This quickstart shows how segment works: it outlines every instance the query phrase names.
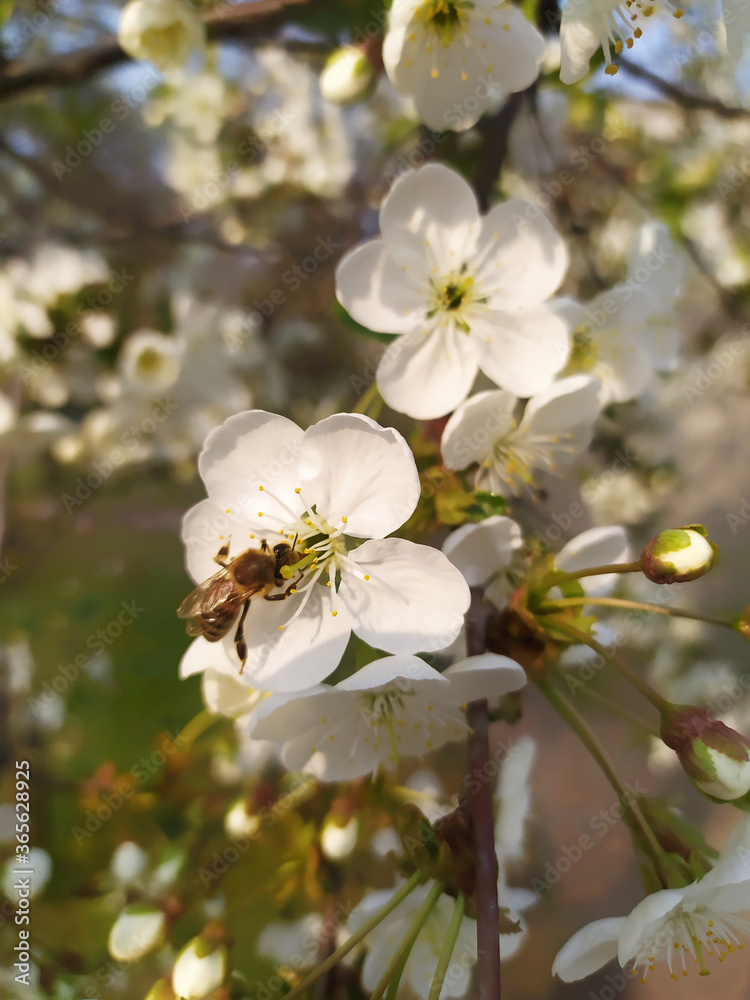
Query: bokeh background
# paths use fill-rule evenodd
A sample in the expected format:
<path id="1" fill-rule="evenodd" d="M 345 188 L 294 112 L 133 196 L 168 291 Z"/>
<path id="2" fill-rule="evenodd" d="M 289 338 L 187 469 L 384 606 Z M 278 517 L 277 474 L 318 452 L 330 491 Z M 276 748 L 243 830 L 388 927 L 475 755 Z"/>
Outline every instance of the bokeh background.
<path id="1" fill-rule="evenodd" d="M 376 231 L 378 202 L 399 172 L 439 156 L 472 180 L 484 205 L 504 196 L 524 195 L 548 213 L 571 247 L 571 266 L 563 291 L 585 301 L 623 278 L 633 233 L 650 217 L 666 222 L 688 278 L 677 309 L 684 361 L 638 400 L 606 412 L 591 450 L 563 480 L 550 476 L 511 510 L 531 532 L 542 532 L 556 546 L 590 525 L 625 523 L 637 547 L 661 526 L 702 521 L 721 548 L 720 566 L 704 580 L 669 591 L 673 605 L 725 617 L 747 605 L 750 546 L 750 347 L 748 340 L 750 109 L 745 68 L 732 75 L 720 58 L 717 21 L 709 7 L 655 24 L 611 79 L 598 70 L 580 87 L 559 85 L 554 5 L 522 5 L 548 34 L 548 55 L 537 87 L 511 99 L 467 133 L 435 136 L 419 125 L 384 79 L 366 102 L 342 109 L 321 99 L 317 76 L 336 43 L 378 35 L 384 12 L 367 0 L 320 0 L 221 30 L 205 65 L 168 82 L 150 66 L 113 58 L 96 69 L 70 56 L 82 50 L 110 51 L 120 9 L 115 4 L 4 2 L 0 32 L 0 171 L 0 476 L 3 495 L 0 582 L 0 800 L 11 802 L 16 759 L 31 762 L 33 843 L 49 855 L 52 873 L 31 907 L 36 984 L 28 989 L 12 983 L 13 899 L 5 879 L 0 910 L 1 995 L 16 998 L 140 998 L 171 965 L 169 946 L 130 965 L 108 955 L 107 933 L 125 902 L 148 897 L 166 909 L 175 949 L 215 918 L 231 929 L 234 978 L 221 996 L 258 997 L 276 973 L 256 941 L 269 921 L 354 905 L 369 885 L 391 885 L 392 865 L 371 853 L 370 840 L 387 822 L 387 797 L 378 782 L 316 789 L 293 809 L 272 812 L 293 781 L 227 719 L 205 719 L 199 679 L 178 680 L 177 667 L 188 640 L 174 611 L 189 587 L 178 532 L 183 511 L 204 496 L 195 461 L 207 432 L 233 412 L 254 406 L 287 414 L 303 425 L 356 404 L 371 383 L 382 343 L 348 319 L 334 299 L 334 267 L 347 248 Z M 750 964 L 741 952 L 705 980 L 693 975 L 674 985 L 663 969 L 623 990 L 603 973 L 568 988 L 549 979 L 552 957 L 571 932 L 594 917 L 626 913 L 642 892 L 625 829 L 616 823 L 539 899 L 525 948 L 504 970 L 504 995 L 519 1000 L 720 995 L 729 1000 L 750 996 Z M 539 738 L 528 860 L 513 884 L 543 877 L 614 797 L 575 739 L 532 692 L 516 729 Z M 747 649 L 739 636 L 695 624 L 645 619 L 621 637 L 625 656 L 672 698 L 716 704 L 739 728 L 750 731 L 750 706 L 732 694 L 747 671 Z M 735 815 L 697 800 L 683 776 L 643 733 L 582 696 L 578 699 L 628 779 L 680 806 L 720 847 Z M 242 824 L 273 815 L 249 850 L 209 885 L 200 876 L 229 843 L 228 812 L 240 801 Z M 357 814 L 357 851 L 334 861 L 321 849 L 321 830 Z M 450 796 L 460 783 L 463 750 L 452 746 L 428 762 Z M 122 880 L 111 859 L 126 840 L 137 843 L 146 856 L 137 878 Z M 641 713 L 637 702 L 602 668 L 588 685 Z M 437 544 L 448 529 L 435 516 L 434 487 L 425 487 L 428 537 Z M 12 817 L 0 808 L 3 857 L 11 857 Z M 19 85 L 12 72 L 28 64 L 48 71 Z M 411 422 L 385 409 L 379 418 L 413 434 Z M 582 490 L 586 513 L 574 521 L 565 513 Z M 657 588 L 638 586 L 622 592 L 653 599 Z M 493 740 L 509 739 L 505 723 L 493 727 Z"/>

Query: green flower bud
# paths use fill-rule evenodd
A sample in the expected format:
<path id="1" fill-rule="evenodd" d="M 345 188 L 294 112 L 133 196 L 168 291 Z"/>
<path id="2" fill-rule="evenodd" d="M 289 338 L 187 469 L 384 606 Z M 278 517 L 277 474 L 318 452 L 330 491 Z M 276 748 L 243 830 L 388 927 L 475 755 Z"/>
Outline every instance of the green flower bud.
<path id="1" fill-rule="evenodd" d="M 205 933 L 194 938 L 186 944 L 177 957 L 172 970 L 172 988 L 176 995 L 187 1000 L 198 1000 L 209 995 L 221 985 L 227 975 L 227 948 L 222 944 L 217 942 L 215 933 Z"/>
<path id="2" fill-rule="evenodd" d="M 320 88 L 322 96 L 332 104 L 348 104 L 367 97 L 375 81 L 375 68 L 365 52 L 359 47 L 351 45 L 338 49 L 328 58 L 320 77 Z"/>
<path id="3" fill-rule="evenodd" d="M 159 979 L 153 986 L 145 998 L 145 1000 L 175 1000 L 175 995 L 169 982 L 165 979 Z"/>
<path id="4" fill-rule="evenodd" d="M 661 728 L 661 736 L 666 745 L 676 752 L 684 770 L 701 792 L 712 798 L 726 801 L 738 799 L 750 791 L 750 741 L 715 718 L 710 711 L 690 706 L 676 706 L 663 714 Z"/>
<path id="5" fill-rule="evenodd" d="M 691 525 L 686 527 L 664 530 L 648 542 L 641 555 L 641 565 L 644 575 L 653 582 L 663 584 L 692 581 L 708 572 L 715 562 L 718 550 L 708 539 L 705 529 L 699 525 Z"/>

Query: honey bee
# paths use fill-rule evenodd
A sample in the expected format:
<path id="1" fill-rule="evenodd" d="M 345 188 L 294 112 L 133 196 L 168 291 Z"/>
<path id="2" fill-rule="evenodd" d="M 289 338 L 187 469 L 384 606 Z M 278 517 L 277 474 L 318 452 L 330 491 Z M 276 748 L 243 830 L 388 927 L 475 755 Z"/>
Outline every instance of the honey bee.
<path id="1" fill-rule="evenodd" d="M 186 596 L 177 610 L 177 617 L 187 619 L 186 630 L 189 636 L 203 636 L 210 642 L 217 642 L 229 632 L 239 614 L 234 643 L 241 664 L 240 675 L 244 669 L 247 655 L 244 627 L 251 598 L 260 593 L 266 601 L 284 600 L 293 593 L 299 579 L 292 581 L 281 594 L 271 594 L 272 589 L 283 586 L 287 582 L 281 572 L 283 567 L 292 566 L 304 556 L 295 549 L 296 538 L 294 544 L 278 543 L 271 550 L 264 539 L 259 548 L 251 548 L 229 560 L 229 543 L 222 546 L 214 559 L 223 569 L 199 585 Z"/>

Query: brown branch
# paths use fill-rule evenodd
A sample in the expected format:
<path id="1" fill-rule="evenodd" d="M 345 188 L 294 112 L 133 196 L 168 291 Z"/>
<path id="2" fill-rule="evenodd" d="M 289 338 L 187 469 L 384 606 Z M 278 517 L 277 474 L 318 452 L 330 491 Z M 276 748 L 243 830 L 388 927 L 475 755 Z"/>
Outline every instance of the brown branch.
<path id="1" fill-rule="evenodd" d="M 499 940 L 499 907 L 497 891 L 498 875 L 498 863 L 495 849 L 491 783 L 489 779 L 489 725 L 487 699 L 470 702 L 467 709 L 467 720 L 469 725 L 467 774 L 471 790 L 467 801 L 473 825 L 476 862 L 476 882 L 475 895 L 477 926 L 477 976 L 479 1000 L 501 1000 L 501 974 Z M 472 591 L 472 605 L 466 619 L 467 655 L 479 655 L 485 651 L 484 630 L 480 621 L 481 597 L 480 592 Z"/>
<path id="2" fill-rule="evenodd" d="M 732 119 L 747 117 L 750 113 L 746 108 L 728 106 L 713 98 L 703 95 L 691 93 L 655 74 L 643 66 L 634 64 L 624 57 L 620 55 L 617 60 L 620 67 L 630 75 L 649 83 L 667 97 L 688 110 L 707 110 L 722 118 Z"/>
<path id="3" fill-rule="evenodd" d="M 478 1000 L 501 1000 L 501 974 L 499 944 L 499 907 L 497 891 L 498 865 L 494 841 L 494 823 L 492 811 L 492 790 L 488 775 L 489 747 L 487 699 L 469 703 L 467 711 L 468 721 L 471 728 L 468 740 L 468 773 L 474 780 L 474 789 L 469 798 L 469 807 L 473 822 L 476 858 L 476 888 Z"/>
<path id="4" fill-rule="evenodd" d="M 510 130 L 522 106 L 524 97 L 529 91 L 510 94 L 501 108 L 495 114 L 482 118 L 477 126 L 484 139 L 484 152 L 474 178 L 474 186 L 481 209 L 487 211 L 491 201 L 495 186 L 507 154 Z"/>
<path id="5" fill-rule="evenodd" d="M 38 87 L 66 87 L 83 83 L 101 71 L 131 60 L 112 37 L 102 42 L 80 51 L 32 63 L 26 60 L 18 60 L 5 66 L 0 76 L 0 101 Z M 308 4 L 310 0 L 251 0 L 237 5 L 224 4 L 205 18 L 209 39 L 226 39 L 273 30 L 283 23 L 290 8 L 300 8 Z"/>

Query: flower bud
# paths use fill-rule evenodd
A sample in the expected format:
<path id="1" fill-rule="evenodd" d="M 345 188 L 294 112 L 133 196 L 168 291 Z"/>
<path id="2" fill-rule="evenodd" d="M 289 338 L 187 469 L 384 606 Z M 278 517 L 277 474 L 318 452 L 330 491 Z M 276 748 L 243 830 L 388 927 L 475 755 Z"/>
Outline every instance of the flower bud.
<path id="1" fill-rule="evenodd" d="M 684 770 L 701 792 L 713 798 L 726 801 L 740 798 L 750 790 L 750 741 L 715 718 L 710 711 L 689 706 L 677 706 L 662 715 L 661 736 L 665 744 L 676 752 Z"/>
<path id="2" fill-rule="evenodd" d="M 732 623 L 733 628 L 744 638 L 750 641 L 750 607 L 747 607 L 735 617 Z"/>
<path id="3" fill-rule="evenodd" d="M 323 825 L 320 839 L 322 852 L 327 859 L 334 862 L 340 862 L 349 856 L 355 848 L 359 833 L 359 819 L 355 816 L 350 817 L 348 822 L 342 823 L 336 818 L 329 815 Z"/>
<path id="4" fill-rule="evenodd" d="M 172 972 L 172 988 L 176 995 L 187 1000 L 201 1000 L 209 995 L 220 986 L 226 976 L 227 954 L 226 948 L 210 935 L 205 937 L 196 937 L 187 943 L 177 957 Z"/>
<path id="5" fill-rule="evenodd" d="M 167 979 L 159 979 L 152 987 L 148 994 L 146 995 L 145 1000 L 176 1000 L 175 995 Z"/>
<path id="6" fill-rule="evenodd" d="M 327 60 L 320 77 L 320 88 L 322 96 L 328 101 L 335 104 L 348 104 L 367 96 L 375 81 L 375 68 L 363 50 L 357 46 L 349 45 L 336 50 Z"/>
<path id="7" fill-rule="evenodd" d="M 205 41 L 204 26 L 197 12 L 183 0 L 131 0 L 122 10 L 118 30 L 118 41 L 122 49 L 133 58 L 150 60 L 162 71 L 180 68 L 195 49 L 203 48 Z"/>
<path id="8" fill-rule="evenodd" d="M 164 943 L 165 917 L 163 911 L 147 903 L 134 903 L 124 908 L 120 913 L 110 931 L 108 941 L 108 949 L 111 956 L 118 961 L 128 963 L 136 961 Z"/>
<path id="9" fill-rule="evenodd" d="M 705 529 L 698 524 L 685 527 L 664 530 L 648 542 L 641 555 L 641 568 L 647 578 L 656 583 L 667 584 L 692 581 L 708 572 L 714 564 L 718 550 L 707 538 Z"/>

